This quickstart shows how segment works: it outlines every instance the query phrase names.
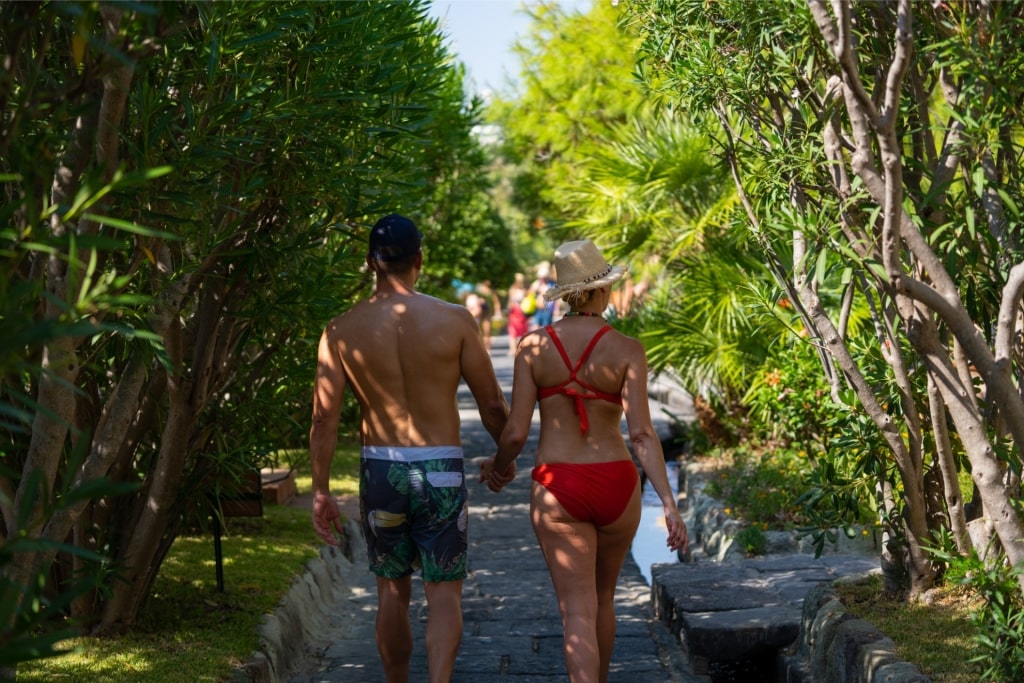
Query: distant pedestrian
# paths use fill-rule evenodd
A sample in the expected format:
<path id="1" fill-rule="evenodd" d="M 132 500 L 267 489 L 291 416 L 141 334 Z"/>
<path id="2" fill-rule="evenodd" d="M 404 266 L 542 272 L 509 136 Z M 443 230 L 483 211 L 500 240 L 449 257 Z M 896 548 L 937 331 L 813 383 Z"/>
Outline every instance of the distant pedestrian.
<path id="1" fill-rule="evenodd" d="M 314 494 L 313 523 L 318 536 L 335 546 L 342 517 L 329 488 L 330 467 L 336 449 L 340 414 L 346 387 L 354 393 L 361 415 L 360 509 L 370 568 L 377 578 L 376 644 L 388 682 L 407 681 L 413 644 L 409 615 L 413 569 L 421 566 L 429 612 L 425 639 L 431 683 L 449 682 L 462 635 L 462 584 L 467 572 L 467 495 L 456 392 L 463 379 L 475 397 L 484 427 L 496 440 L 505 424 L 508 407 L 475 322 L 463 307 L 416 292 L 415 285 L 422 269 L 421 235 L 410 219 L 394 214 L 380 219 L 371 232 L 366 264 L 376 277 L 375 292 L 329 322 L 320 340 L 314 392 L 310 448 Z"/>
<path id="2" fill-rule="evenodd" d="M 492 289 L 489 281 L 484 281 L 467 291 L 464 300 L 464 305 L 471 314 L 476 322 L 482 339 L 486 348 L 490 350 L 492 342 L 492 334 L 494 317 L 501 307 L 497 295 Z"/>
<path id="3" fill-rule="evenodd" d="M 546 299 L 545 293 L 556 283 L 551 272 L 551 265 L 547 262 L 542 262 L 538 267 L 537 276 L 529 288 L 529 293 L 536 297 L 536 309 L 533 316 L 532 328 L 544 327 L 552 322 L 557 308 L 557 300 Z"/>
<path id="4" fill-rule="evenodd" d="M 492 335 L 494 320 L 500 314 L 501 308 L 500 300 L 492 287 L 490 280 L 483 280 L 475 287 L 475 292 L 480 299 L 482 309 L 479 321 L 481 332 L 486 348 L 490 350 L 492 343 Z"/>
<path id="5" fill-rule="evenodd" d="M 523 308 L 523 303 L 528 293 L 524 273 L 516 273 L 513 282 L 508 291 L 506 314 L 507 318 L 507 331 L 509 343 L 509 355 L 514 355 L 515 349 L 521 337 L 529 331 L 529 322 L 527 313 Z M 535 309 L 529 312 L 534 313 Z"/>
<path id="6" fill-rule="evenodd" d="M 621 432 L 621 418 L 625 413 L 632 450 L 662 503 L 669 549 L 686 551 L 688 539 L 667 475 L 661 444 L 651 420 L 647 390 L 648 370 L 645 351 L 641 343 L 610 328 L 603 318 L 614 283 L 626 273 L 626 267 L 609 265 L 591 240 L 564 243 L 554 254 L 558 281 L 544 292 L 548 300 L 564 299 L 571 309 L 561 320 L 523 336 L 515 356 L 511 411 L 495 457 L 483 462 L 480 479 L 496 492 L 515 477 L 515 460 L 528 438 L 535 404 L 539 401 L 541 424 L 535 466 L 532 471 L 531 521 L 548 566 L 563 620 L 565 661 L 571 683 L 603 683 L 607 678 L 615 637 L 614 594 L 619 575 L 641 517 L 641 482 Z"/>

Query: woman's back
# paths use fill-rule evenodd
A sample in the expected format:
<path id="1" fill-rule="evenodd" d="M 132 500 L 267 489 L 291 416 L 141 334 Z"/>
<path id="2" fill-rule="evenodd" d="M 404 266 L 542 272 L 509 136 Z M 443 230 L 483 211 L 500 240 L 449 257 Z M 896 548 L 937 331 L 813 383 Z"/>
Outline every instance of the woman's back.
<path id="1" fill-rule="evenodd" d="M 606 324 L 600 317 L 570 317 L 552 324 L 553 335 L 541 328 L 525 338 L 522 352 L 528 360 L 540 400 L 541 424 L 537 463 L 568 462 L 599 462 L 631 458 L 621 433 L 623 407 L 621 400 L 628 371 L 635 358 L 636 341 L 610 329 L 594 341 Z M 558 348 L 561 343 L 569 364 Z"/>

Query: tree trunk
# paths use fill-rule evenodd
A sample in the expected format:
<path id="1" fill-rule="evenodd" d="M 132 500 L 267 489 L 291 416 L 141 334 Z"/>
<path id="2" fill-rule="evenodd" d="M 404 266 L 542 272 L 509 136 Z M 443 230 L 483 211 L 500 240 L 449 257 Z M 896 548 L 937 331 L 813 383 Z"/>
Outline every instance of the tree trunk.
<path id="1" fill-rule="evenodd" d="M 973 477 L 992 523 L 1011 565 L 1016 566 L 1024 560 L 1024 523 L 1014 507 L 1011 493 L 1004 484 L 1003 469 L 986 434 L 982 418 L 975 403 L 973 391 L 960 385 L 959 378 L 944 348 L 939 344 L 937 332 L 932 325 L 922 325 L 914 341 L 926 363 L 927 369 L 941 392 L 971 464 Z M 1024 575 L 1018 575 L 1018 581 L 1024 589 Z"/>
<path id="2" fill-rule="evenodd" d="M 133 625 L 138 609 L 145 598 L 150 584 L 158 545 L 167 528 L 181 477 L 196 413 L 191 406 L 189 384 L 174 382 L 170 391 L 171 403 L 165 427 L 161 434 L 159 451 L 156 466 L 148 492 L 140 501 L 142 508 L 138 520 L 130 530 L 130 539 L 116 559 L 117 565 L 124 568 L 120 580 L 112 586 L 110 596 L 104 605 L 100 623 L 96 630 L 97 634 L 119 633 Z"/>
<path id="3" fill-rule="evenodd" d="M 935 445 L 935 459 L 941 473 L 942 488 L 949 525 L 959 553 L 966 556 L 973 547 L 968 530 L 962 490 L 959 481 L 956 464 L 950 441 L 944 401 L 931 373 L 928 373 L 928 397 L 932 428 Z"/>
<path id="4" fill-rule="evenodd" d="M 15 495 L 14 504 L 8 513 L 18 515 L 27 510 L 27 518 L 8 518 L 4 520 L 9 535 L 23 533 L 32 538 L 40 538 L 48 513 L 44 506 L 50 501 L 69 427 L 75 423 L 76 400 L 73 387 L 80 371 L 77 353 L 78 342 L 70 336 L 59 336 L 48 342 L 42 350 L 41 372 L 28 454 Z M 87 167 L 96 130 L 95 111 L 86 110 L 78 119 L 51 185 L 51 204 L 58 205 L 70 203 L 78 190 L 79 179 Z M 45 257 L 43 273 L 48 294 L 44 308 L 44 318 L 57 323 L 66 314 L 59 302 L 73 301 L 68 283 L 68 260 L 60 254 L 52 254 Z M 42 558 L 31 553 L 18 553 L 3 570 L 6 577 L 16 585 L 23 586 L 41 572 Z M 57 239 L 67 234 L 67 226 L 56 212 L 50 219 L 50 232 Z M 8 632 L 8 624 L 0 624 L 0 633 Z"/>
<path id="5" fill-rule="evenodd" d="M 895 458 L 896 465 L 904 488 L 904 532 L 907 544 L 907 570 L 911 584 L 910 589 L 913 595 L 933 587 L 935 570 L 922 547 L 922 541 L 927 539 L 928 528 L 921 462 L 907 446 L 899 430 L 877 400 L 871 387 L 861 373 L 859 368 L 846 346 L 842 341 L 818 298 L 809 288 L 805 287 L 801 294 L 803 302 L 830 354 L 847 377 L 868 414 L 878 427 Z"/>

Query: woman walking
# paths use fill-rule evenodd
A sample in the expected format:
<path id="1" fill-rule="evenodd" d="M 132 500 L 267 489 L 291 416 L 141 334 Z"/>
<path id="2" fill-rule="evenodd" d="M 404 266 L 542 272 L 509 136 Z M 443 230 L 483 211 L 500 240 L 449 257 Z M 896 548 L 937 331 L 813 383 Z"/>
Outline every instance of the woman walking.
<path id="1" fill-rule="evenodd" d="M 512 285 L 508 288 L 507 309 L 507 330 L 509 345 L 509 356 L 513 355 L 520 339 L 529 330 L 529 320 L 521 305 L 528 293 L 524 274 L 516 272 Z"/>
<path id="2" fill-rule="evenodd" d="M 601 315 L 608 304 L 613 284 L 626 273 L 626 267 L 609 265 L 591 240 L 564 243 L 554 254 L 558 282 L 543 293 L 548 302 L 562 298 L 571 309 L 560 320 L 524 335 L 515 354 L 511 410 L 495 456 L 482 464 L 481 479 L 496 492 L 515 477 L 515 461 L 528 437 L 535 403 L 540 402 L 540 434 L 531 490 L 531 521 L 548 566 L 563 621 L 565 661 L 571 683 L 605 683 L 615 639 L 614 593 L 618 577 L 639 523 L 641 512 L 641 483 L 629 449 L 622 436 L 620 421 L 625 413 L 632 450 L 662 503 L 670 549 L 685 551 L 688 540 L 667 476 L 661 445 L 653 427 L 648 404 L 646 355 L 641 343 L 610 328 Z"/>

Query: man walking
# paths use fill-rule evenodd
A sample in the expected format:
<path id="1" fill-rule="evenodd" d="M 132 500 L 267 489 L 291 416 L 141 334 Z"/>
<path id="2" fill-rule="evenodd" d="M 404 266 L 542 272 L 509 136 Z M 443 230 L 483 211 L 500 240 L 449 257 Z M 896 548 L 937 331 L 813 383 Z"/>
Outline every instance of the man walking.
<path id="1" fill-rule="evenodd" d="M 337 442 L 337 432 L 345 388 L 349 386 L 358 403 L 361 417 L 360 509 L 370 568 L 377 577 L 378 609 L 376 624 L 377 646 L 389 683 L 406 682 L 413 642 L 409 613 L 412 571 L 421 567 L 429 610 L 426 643 L 431 683 L 449 682 L 462 633 L 462 584 L 467 572 L 467 495 L 456 393 L 463 378 L 475 399 L 485 428 L 497 442 L 508 415 L 508 406 L 474 319 L 464 307 L 421 294 L 414 289 L 422 267 L 421 235 L 411 220 L 395 213 L 379 220 L 371 232 L 366 264 L 376 275 L 375 292 L 329 322 L 320 340 L 314 392 L 310 448 L 314 490 L 313 523 L 317 534 L 328 543 L 338 544 L 335 533 L 342 530 L 337 502 L 329 490 L 330 467 Z"/>

